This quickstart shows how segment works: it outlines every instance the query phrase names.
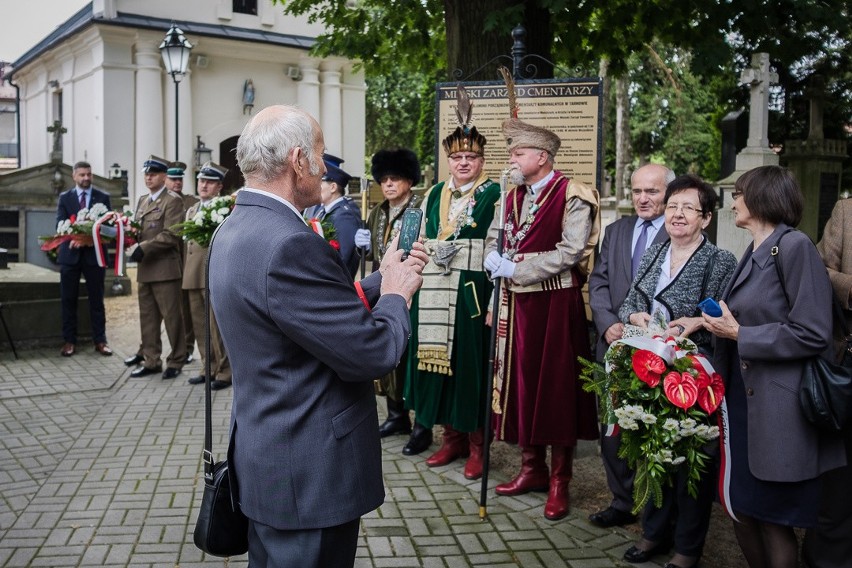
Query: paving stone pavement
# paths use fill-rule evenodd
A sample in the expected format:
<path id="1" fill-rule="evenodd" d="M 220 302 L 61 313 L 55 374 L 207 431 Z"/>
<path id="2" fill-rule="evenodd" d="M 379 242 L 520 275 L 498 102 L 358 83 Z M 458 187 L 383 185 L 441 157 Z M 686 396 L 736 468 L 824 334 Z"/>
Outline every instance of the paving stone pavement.
<path id="1" fill-rule="evenodd" d="M 247 566 L 247 557 L 224 559 L 206 556 L 193 545 L 192 533 L 203 486 L 200 457 L 204 416 L 203 388 L 187 385 L 186 379 L 200 372 L 199 361 L 188 365 L 176 380 L 164 381 L 158 374 L 134 380 L 121 360 L 136 350 L 138 327 L 109 331 L 115 357 L 102 357 L 86 346 L 72 358 L 60 358 L 58 348 L 22 351 L 16 361 L 8 350 L 0 353 L 0 567 L 144 567 Z M 481 521 L 478 514 L 479 483 L 464 479 L 460 462 L 432 470 L 424 465 L 425 455 L 405 457 L 400 453 L 406 437 L 394 436 L 383 440 L 383 465 L 387 497 L 383 506 L 363 518 L 355 567 L 556 567 L 591 568 L 628 565 L 619 560 L 633 537 L 626 530 L 600 530 L 585 520 L 588 512 L 574 511 L 564 520 L 550 523 L 542 515 L 544 495 L 533 494 L 512 498 L 494 496 L 493 485 L 506 480 L 497 474 L 491 476 L 487 520 Z M 228 389 L 214 393 L 214 453 L 223 455 L 232 395 Z M 650 562 L 638 568 L 659 566 Z"/>

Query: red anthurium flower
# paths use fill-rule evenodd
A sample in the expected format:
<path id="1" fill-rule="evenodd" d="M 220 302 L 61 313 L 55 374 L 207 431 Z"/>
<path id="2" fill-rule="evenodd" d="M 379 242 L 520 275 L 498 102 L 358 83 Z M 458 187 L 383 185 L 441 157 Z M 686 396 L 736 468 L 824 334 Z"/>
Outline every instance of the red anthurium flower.
<path id="1" fill-rule="evenodd" d="M 698 387 L 698 402 L 702 409 L 711 414 L 716 411 L 720 404 L 724 395 L 724 384 L 721 376 L 717 373 L 713 373 L 711 376 L 700 370 L 696 380 Z"/>
<path id="2" fill-rule="evenodd" d="M 340 249 L 340 245 L 338 241 L 334 239 L 328 241 L 329 243 L 334 249 L 339 251 Z"/>
<path id="3" fill-rule="evenodd" d="M 649 351 L 643 350 L 637 350 L 632 356 L 632 367 L 637 376 L 650 387 L 654 388 L 659 384 L 661 375 L 666 369 L 665 361 L 657 355 Z"/>
<path id="4" fill-rule="evenodd" d="M 73 224 L 76 222 L 76 216 L 75 214 L 71 214 L 69 218 L 70 223 Z"/>
<path id="5" fill-rule="evenodd" d="M 663 388 L 667 398 L 672 404 L 685 410 L 694 405 L 698 397 L 698 386 L 690 373 L 686 372 L 681 373 L 675 372 L 670 372 L 665 377 L 663 381 Z"/>

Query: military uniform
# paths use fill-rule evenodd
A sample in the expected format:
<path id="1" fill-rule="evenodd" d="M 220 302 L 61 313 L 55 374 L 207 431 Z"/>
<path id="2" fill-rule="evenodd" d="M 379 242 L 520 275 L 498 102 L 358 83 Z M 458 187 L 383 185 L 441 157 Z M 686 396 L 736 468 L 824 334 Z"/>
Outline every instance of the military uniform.
<path id="1" fill-rule="evenodd" d="M 181 239 L 170 228 L 184 220 L 183 202 L 164 188 L 156 194 L 156 199 L 152 199 L 153 195 L 142 196 L 137 203 L 135 218 L 141 225 L 138 247 L 143 251 L 137 267 L 138 299 L 140 311 L 141 351 L 144 369 L 159 370 L 161 366 L 162 345 L 161 340 L 161 325 L 164 321 L 171 348 L 167 361 L 168 369 L 182 370 L 186 356 L 186 347 L 181 308 Z"/>
<path id="2" fill-rule="evenodd" d="M 191 361 L 196 340 L 193 322 L 191 315 L 189 297 L 186 291 L 182 291 L 181 306 L 181 311 L 184 325 L 187 353 L 187 364 Z M 182 191 L 176 191 L 169 189 L 170 193 L 182 200 L 185 213 L 200 200 L 194 195 L 187 194 Z M 167 172 L 167 178 L 173 180 L 183 180 L 186 164 L 179 162 L 173 162 Z M 181 246 L 181 265 L 184 265 L 186 257 L 186 245 L 182 241 Z"/>
<path id="3" fill-rule="evenodd" d="M 206 301 L 206 285 L 205 281 L 207 262 L 208 248 L 200 245 L 194 241 L 186 241 L 186 255 L 182 280 L 182 289 L 188 296 L 190 307 L 190 315 L 193 327 L 201 333 L 199 346 L 202 358 L 202 370 L 207 368 L 204 363 L 207 350 L 204 341 Z M 210 377 L 216 381 L 230 384 L 232 380 L 232 374 L 229 360 L 222 341 L 213 311 L 210 309 Z M 203 202 L 198 202 L 187 211 L 186 219 L 191 220 L 200 209 L 205 206 Z"/>

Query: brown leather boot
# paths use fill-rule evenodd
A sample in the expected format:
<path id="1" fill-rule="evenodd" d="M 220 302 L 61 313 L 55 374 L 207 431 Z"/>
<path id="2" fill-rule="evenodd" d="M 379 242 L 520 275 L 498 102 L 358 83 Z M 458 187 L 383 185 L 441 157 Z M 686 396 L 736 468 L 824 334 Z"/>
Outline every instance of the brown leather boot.
<path id="1" fill-rule="evenodd" d="M 498 495 L 509 496 L 519 495 L 534 491 L 542 492 L 548 490 L 548 469 L 545 461 L 546 455 L 546 446 L 533 446 L 522 448 L 522 461 L 520 473 L 512 481 L 495 486 L 495 491 Z"/>
<path id="2" fill-rule="evenodd" d="M 465 465 L 464 472 L 464 477 L 473 481 L 482 477 L 483 463 L 483 448 L 484 438 L 483 429 L 479 429 L 469 434 L 469 442 L 470 456 Z"/>
<path id="3" fill-rule="evenodd" d="M 449 424 L 444 424 L 443 431 L 442 446 L 431 456 L 425 462 L 427 466 L 432 467 L 444 466 L 461 457 L 467 457 L 469 453 L 468 442 L 468 434 L 454 430 Z"/>
<path id="4" fill-rule="evenodd" d="M 549 493 L 544 512 L 545 517 L 550 520 L 558 520 L 563 518 L 569 513 L 569 485 L 573 471 L 573 459 L 574 447 L 564 446 L 551 446 L 551 472 Z"/>

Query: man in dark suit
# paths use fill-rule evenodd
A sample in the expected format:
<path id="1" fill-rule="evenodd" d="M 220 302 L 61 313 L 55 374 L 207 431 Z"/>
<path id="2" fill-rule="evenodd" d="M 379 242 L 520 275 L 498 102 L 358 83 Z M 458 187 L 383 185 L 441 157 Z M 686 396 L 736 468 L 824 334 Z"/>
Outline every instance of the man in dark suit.
<path id="1" fill-rule="evenodd" d="M 105 268 L 98 265 L 94 247 L 81 245 L 74 241 L 68 241 L 59 246 L 58 261 L 60 268 L 60 288 L 63 338 L 65 342 L 61 350 L 61 356 L 71 357 L 76 351 L 77 335 L 77 313 L 80 279 L 81 275 L 85 278 L 88 296 L 93 341 L 97 352 L 105 356 L 113 355 L 107 343 L 105 331 L 104 284 Z M 57 210 L 57 223 L 68 220 L 82 209 L 90 210 L 93 204 L 103 204 L 107 210 L 111 210 L 110 198 L 108 194 L 93 187 L 91 167 L 89 163 L 81 161 L 74 164 L 72 176 L 77 186 L 64 192 L 59 196 Z"/>
<path id="2" fill-rule="evenodd" d="M 355 234 L 361 227 L 361 214 L 359 206 L 345 194 L 351 176 L 338 166 L 344 161 L 330 154 L 323 154 L 323 160 L 327 170 L 322 179 L 321 188 L 321 203 L 307 210 L 305 215 L 307 219 L 316 218 L 322 222 L 329 222 L 335 229 L 335 239 L 338 243 L 340 255 L 353 278 L 358 270 L 359 260 L 354 241 Z"/>
<path id="3" fill-rule="evenodd" d="M 596 355 L 598 361 L 602 361 L 607 349 L 612 342 L 621 338 L 624 326 L 618 317 L 619 308 L 626 298 L 642 255 L 651 245 L 668 239 L 664 224 L 664 199 L 666 187 L 676 176 L 670 169 L 658 164 L 648 164 L 634 171 L 631 177 L 632 201 L 636 215 L 621 218 L 607 227 L 596 263 L 589 280 L 590 305 L 598 336 Z M 609 527 L 632 523 L 637 519 L 631 512 L 633 505 L 633 472 L 617 454 L 620 444 L 620 435 L 609 432 L 610 425 L 601 424 L 601 453 L 609 487 L 614 497 L 608 508 L 590 515 L 589 520 L 598 526 Z"/>
<path id="4" fill-rule="evenodd" d="M 238 194 L 235 209 L 223 223 L 211 246 L 209 266 L 211 299 L 233 370 L 233 403 L 229 457 L 235 496 L 249 522 L 249 562 L 253 568 L 278 566 L 341 567 L 354 565 L 360 517 L 383 503 L 378 417 L 372 379 L 393 370 L 404 352 L 410 330 L 408 304 L 423 280 L 420 274 L 428 258 L 419 242 L 404 263 L 394 240 L 379 270 L 355 285 L 337 251 L 308 227 L 302 217 L 303 208 L 320 201 L 320 182 L 325 170 L 322 160 L 323 137 L 318 123 L 304 111 L 289 106 L 273 106 L 260 111 L 243 130 L 237 146 L 237 160 L 247 184 Z"/>

